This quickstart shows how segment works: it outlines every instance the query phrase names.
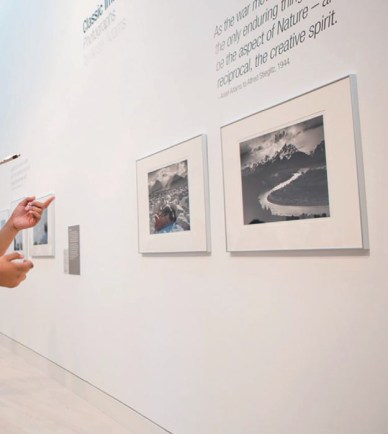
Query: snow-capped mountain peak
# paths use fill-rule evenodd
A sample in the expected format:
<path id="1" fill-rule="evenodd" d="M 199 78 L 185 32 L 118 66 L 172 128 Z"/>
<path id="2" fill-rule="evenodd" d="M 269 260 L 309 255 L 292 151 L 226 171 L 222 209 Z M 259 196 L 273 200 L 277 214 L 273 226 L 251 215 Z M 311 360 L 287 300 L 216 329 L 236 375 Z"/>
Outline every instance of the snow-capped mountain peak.
<path id="1" fill-rule="evenodd" d="M 281 149 L 274 157 L 274 158 L 279 157 L 280 161 L 281 160 L 285 158 L 288 160 L 291 158 L 294 153 L 298 152 L 298 149 L 292 144 L 285 144 Z"/>

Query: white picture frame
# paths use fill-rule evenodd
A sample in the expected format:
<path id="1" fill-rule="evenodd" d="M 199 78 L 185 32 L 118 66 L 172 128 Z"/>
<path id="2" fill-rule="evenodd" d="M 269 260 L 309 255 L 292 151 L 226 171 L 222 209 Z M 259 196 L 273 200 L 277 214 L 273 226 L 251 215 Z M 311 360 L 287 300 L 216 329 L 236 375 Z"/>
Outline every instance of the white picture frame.
<path id="1" fill-rule="evenodd" d="M 29 230 L 29 252 L 31 257 L 55 257 L 55 201 L 50 204 L 50 206 L 43 211 L 41 219 L 38 224 Z M 49 194 L 35 199 L 40 202 L 44 202 L 53 194 Z"/>
<path id="2" fill-rule="evenodd" d="M 224 187 L 227 251 L 233 252 L 246 251 L 359 249 L 368 249 L 365 195 L 364 189 L 355 76 L 351 75 L 227 125 L 221 128 Z M 327 194 L 323 194 L 325 183 Z M 323 210 L 319 205 L 327 205 Z M 325 160 L 320 155 L 323 151 Z"/>
<path id="3" fill-rule="evenodd" d="M 209 202 L 208 193 L 207 147 L 205 135 L 200 135 L 143 158 L 137 160 L 136 165 L 137 174 L 138 228 L 138 237 L 139 253 L 210 252 L 210 241 L 208 215 Z M 172 221 L 166 226 L 161 228 L 156 226 L 156 219 L 160 225 L 161 220 L 160 215 L 167 210 L 166 215 Z M 172 208 L 165 207 L 172 204 Z"/>

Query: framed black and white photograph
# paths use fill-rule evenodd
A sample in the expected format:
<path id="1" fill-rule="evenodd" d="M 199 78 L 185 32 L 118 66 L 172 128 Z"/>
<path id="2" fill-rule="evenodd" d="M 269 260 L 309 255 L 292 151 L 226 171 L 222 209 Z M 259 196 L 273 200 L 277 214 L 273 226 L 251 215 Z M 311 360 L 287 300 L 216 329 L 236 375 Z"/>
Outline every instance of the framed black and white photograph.
<path id="1" fill-rule="evenodd" d="M 53 201 L 50 206 L 43 211 L 41 219 L 37 225 L 30 230 L 29 243 L 30 241 L 29 251 L 32 257 L 55 257 L 55 204 Z M 40 202 L 44 202 L 53 195 L 50 194 L 36 199 Z"/>
<path id="2" fill-rule="evenodd" d="M 367 249 L 366 215 L 362 177 L 361 155 L 355 84 L 355 77 L 349 76 L 342 79 L 225 126 L 221 128 L 223 158 L 227 251 L 247 251 L 331 249 Z"/>
<path id="3" fill-rule="evenodd" d="M 139 253 L 196 252 L 205 252 L 209 250 L 208 220 L 208 190 L 206 144 L 205 136 L 201 135 L 141 159 L 137 161 L 138 212 L 139 246 Z"/>

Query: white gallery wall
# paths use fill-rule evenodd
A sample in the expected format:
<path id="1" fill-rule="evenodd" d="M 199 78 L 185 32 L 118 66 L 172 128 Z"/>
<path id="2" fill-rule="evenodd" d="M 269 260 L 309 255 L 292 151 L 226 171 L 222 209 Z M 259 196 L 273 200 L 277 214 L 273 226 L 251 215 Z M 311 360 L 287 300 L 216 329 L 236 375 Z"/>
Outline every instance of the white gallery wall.
<path id="1" fill-rule="evenodd" d="M 388 74 L 386 17 L 388 10 L 386 1 L 336 0 L 262 1 L 254 14 L 252 1 L 235 0 L 146 2 L 115 0 L 84 33 L 84 20 L 96 11 L 96 1 L 66 2 L 7 0 L 0 5 L 0 157 L 15 153 L 23 155 L 17 161 L 0 166 L 0 211 L 24 195 L 55 193 L 55 258 L 36 258 L 28 279 L 15 289 L 0 288 L 0 331 L 110 394 L 174 434 L 311 434 L 385 434 L 388 429 L 388 348 L 388 286 L 386 280 L 387 249 L 386 112 L 388 97 L 386 78 Z M 220 127 L 350 74 L 356 74 L 357 79 L 370 251 L 314 251 L 230 254 L 226 250 Z M 200 134 L 207 134 L 208 148 L 211 249 L 210 254 L 138 254 L 136 160 Z M 263 77 L 240 89 L 242 77 L 220 90 L 216 81 L 233 66 L 216 69 L 222 55 L 216 52 L 216 45 L 255 18 L 255 13 L 266 14 L 277 4 L 280 16 L 262 25 L 266 29 L 283 17 L 291 26 L 262 47 L 273 47 L 321 21 L 323 30 L 249 73 L 249 78 L 263 73 Z M 81 225 L 81 276 L 64 274 L 64 251 L 67 247 L 67 230 L 70 225 Z M 225 30 L 225 21 L 249 5 L 249 14 Z M 309 15 L 297 23 L 297 12 L 307 6 Z M 277 72 L 264 75 L 273 66 Z M 337 182 L 347 182 L 344 174 Z M 282 68 L 278 62 L 289 59 Z"/>

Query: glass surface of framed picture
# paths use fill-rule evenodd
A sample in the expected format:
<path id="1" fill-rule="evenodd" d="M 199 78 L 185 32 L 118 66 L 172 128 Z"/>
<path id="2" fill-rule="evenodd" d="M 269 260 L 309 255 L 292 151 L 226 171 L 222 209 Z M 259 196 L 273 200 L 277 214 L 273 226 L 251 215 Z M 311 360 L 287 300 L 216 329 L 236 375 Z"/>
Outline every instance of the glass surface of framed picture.
<path id="1" fill-rule="evenodd" d="M 208 182 L 206 144 L 206 135 L 201 135 L 136 161 L 137 162 L 138 213 L 139 253 L 206 252 L 210 250 L 208 215 Z"/>
<path id="2" fill-rule="evenodd" d="M 356 93 L 355 76 L 349 76 L 225 126 L 221 127 L 227 244 L 227 251 L 246 251 L 356 249 L 368 248 L 359 127 Z"/>
<path id="3" fill-rule="evenodd" d="M 30 241 L 29 250 L 31 257 L 55 257 L 55 201 L 52 202 L 48 208 L 44 209 L 39 223 L 30 230 L 29 243 Z M 40 202 L 44 202 L 53 195 L 50 194 L 36 199 Z"/>

